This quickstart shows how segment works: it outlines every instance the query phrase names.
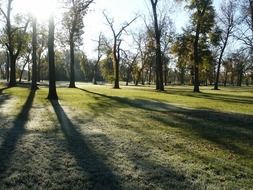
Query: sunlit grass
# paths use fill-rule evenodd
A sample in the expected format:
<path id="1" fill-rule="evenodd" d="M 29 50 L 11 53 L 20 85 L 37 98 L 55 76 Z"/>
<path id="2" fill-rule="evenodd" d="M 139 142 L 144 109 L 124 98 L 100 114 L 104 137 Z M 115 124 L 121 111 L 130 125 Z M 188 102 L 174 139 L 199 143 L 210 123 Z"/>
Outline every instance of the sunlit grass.
<path id="1" fill-rule="evenodd" d="M 8 162 L 0 155 L 0 161 L 7 165 L 7 169 L 3 170 L 0 165 L 0 189 L 17 188 L 25 189 L 30 187 L 50 189 L 250 189 L 253 185 L 253 140 L 253 112 L 252 100 L 253 96 L 251 88 L 225 88 L 220 91 L 214 91 L 209 87 L 203 87 L 201 94 L 192 93 L 191 87 L 183 87 L 175 86 L 166 88 L 166 92 L 157 92 L 149 87 L 123 87 L 119 90 L 113 89 L 109 86 L 96 86 L 84 84 L 79 84 L 80 89 L 57 88 L 60 99 L 58 105 L 47 100 L 47 88 L 41 88 L 36 92 L 25 128 L 25 132 L 16 143 L 14 152 L 4 152 L 12 155 Z M 30 93 L 30 89 L 17 87 L 3 91 L 12 99 L 19 103 L 10 109 L 14 116 L 18 116 Z M 9 135 L 1 124 L 0 131 L 0 154 L 3 143 Z M 0 106 L 9 106 L 12 102 L 2 102 Z"/>

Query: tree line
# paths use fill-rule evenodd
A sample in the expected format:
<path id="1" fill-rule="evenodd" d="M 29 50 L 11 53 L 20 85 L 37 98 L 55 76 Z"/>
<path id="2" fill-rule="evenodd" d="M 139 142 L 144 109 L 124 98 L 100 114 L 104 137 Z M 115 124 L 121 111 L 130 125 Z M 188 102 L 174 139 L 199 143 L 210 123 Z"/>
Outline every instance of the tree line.
<path id="1" fill-rule="evenodd" d="M 61 23 L 60 32 L 55 30 L 54 14 L 51 15 L 47 26 L 39 24 L 35 17 L 28 14 L 22 15 L 13 12 L 13 0 L 4 0 L 0 9 L 3 26 L 1 30 L 1 39 L 2 49 L 0 53 L 0 71 L 1 77 L 7 80 L 10 87 L 15 86 L 17 82 L 26 79 L 31 82 L 31 89 L 38 89 L 37 83 L 43 80 L 49 80 L 50 92 L 48 97 L 57 97 L 55 80 L 69 80 L 69 88 L 75 88 L 75 81 L 91 81 L 95 84 L 102 82 L 112 82 L 114 88 L 120 88 L 120 81 L 125 81 L 126 85 L 132 83 L 136 85 L 155 84 L 157 90 L 163 91 L 165 86 L 171 84 L 192 84 L 194 92 L 200 92 L 200 85 L 213 85 L 215 90 L 219 90 L 219 85 L 235 85 L 240 86 L 244 84 L 253 85 L 253 66 L 252 61 L 253 39 L 253 4 L 251 0 L 236 1 L 232 0 L 221 1 L 219 7 L 215 9 L 212 0 L 177 0 L 172 3 L 178 3 L 186 9 L 190 15 L 189 22 L 183 27 L 182 32 L 177 33 L 175 29 L 175 20 L 170 12 L 169 5 L 172 1 L 158 0 L 149 0 L 150 14 L 147 18 L 141 15 L 134 16 L 131 20 L 125 22 L 120 26 L 115 26 L 114 18 L 110 17 L 106 11 L 102 12 L 108 28 L 111 32 L 111 39 L 100 32 L 98 39 L 93 42 L 97 44 L 96 53 L 97 59 L 88 59 L 86 54 L 81 49 L 83 42 L 83 35 L 85 27 L 84 17 L 89 14 L 88 10 L 96 2 L 92 0 L 65 0 L 60 2 L 64 9 L 60 19 Z M 134 31 L 128 30 L 137 20 L 143 20 L 143 26 Z M 126 37 L 131 40 L 131 45 L 128 49 L 123 45 Z"/>

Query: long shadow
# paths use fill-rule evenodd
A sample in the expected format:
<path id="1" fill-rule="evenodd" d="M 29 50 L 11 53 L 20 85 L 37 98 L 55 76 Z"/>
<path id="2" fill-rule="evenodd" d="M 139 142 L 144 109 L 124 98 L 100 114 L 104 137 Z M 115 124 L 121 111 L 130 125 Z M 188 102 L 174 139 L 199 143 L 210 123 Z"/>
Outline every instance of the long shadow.
<path id="1" fill-rule="evenodd" d="M 11 97 L 7 94 L 0 94 L 0 105 L 2 105 L 5 101 L 9 99 Z"/>
<path id="2" fill-rule="evenodd" d="M 171 88 L 164 92 L 165 93 L 174 95 L 189 96 L 187 97 L 202 98 L 206 99 L 222 101 L 232 103 L 252 104 L 253 104 L 253 99 L 252 101 L 253 96 L 239 96 L 227 94 L 220 94 L 214 93 L 216 94 L 201 92 L 203 93 L 194 93 L 189 90 L 185 89 L 183 89 Z M 240 93 L 239 91 L 238 93 Z"/>
<path id="3" fill-rule="evenodd" d="M 5 88 L 1 88 L 0 91 L 0 95 L 2 95 L 3 91 L 11 87 L 3 87 Z"/>
<path id="4" fill-rule="evenodd" d="M 93 105 L 92 108 L 96 109 L 95 112 L 107 107 L 131 106 L 137 109 L 142 109 L 154 112 L 161 113 L 159 114 L 153 114 L 152 119 L 156 120 L 163 123 L 168 126 L 172 127 L 181 128 L 188 134 L 196 135 L 204 139 L 206 139 L 219 145 L 233 152 L 240 154 L 253 154 L 253 153 L 247 153 L 243 148 L 236 145 L 238 143 L 247 144 L 251 146 L 253 145 L 253 116 L 244 114 L 228 113 L 202 109 L 189 109 L 176 106 L 160 102 L 148 100 L 140 99 L 132 99 L 114 96 L 109 96 L 102 94 L 90 91 L 83 89 L 78 89 L 89 94 L 94 98 L 98 99 L 98 105 Z"/>
<path id="5" fill-rule="evenodd" d="M 64 134 L 68 143 L 68 149 L 72 154 L 75 158 L 78 164 L 89 177 L 89 185 L 90 183 L 89 189 L 102 189 L 106 190 L 117 189 L 121 189 L 119 181 L 108 166 L 103 162 L 103 157 L 98 155 L 89 143 L 85 138 L 76 128 L 66 114 L 57 100 L 50 100 L 53 107 Z"/>
<path id="6" fill-rule="evenodd" d="M 22 109 L 16 118 L 13 123 L 13 125 L 7 132 L 4 136 L 5 136 L 4 140 L 0 147 L 0 183 L 1 181 L 2 175 L 7 169 L 8 168 L 11 161 L 11 158 L 15 150 L 18 141 L 22 136 L 25 132 L 25 128 L 24 127 L 28 120 L 29 114 L 29 112 L 32 106 L 33 100 L 35 96 L 35 91 L 31 91 L 24 105 L 23 105 Z"/>

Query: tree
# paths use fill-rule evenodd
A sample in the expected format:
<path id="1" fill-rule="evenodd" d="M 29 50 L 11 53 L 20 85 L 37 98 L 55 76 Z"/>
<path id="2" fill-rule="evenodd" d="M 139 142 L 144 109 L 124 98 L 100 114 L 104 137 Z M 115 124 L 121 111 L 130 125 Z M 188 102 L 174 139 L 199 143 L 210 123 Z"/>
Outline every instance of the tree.
<path id="1" fill-rule="evenodd" d="M 0 7 L 0 11 L 3 16 L 5 21 L 5 27 L 4 32 L 6 35 L 6 40 L 5 44 L 7 48 L 9 56 L 10 62 L 10 76 L 9 87 L 15 86 L 16 84 L 16 61 L 23 47 L 23 43 L 25 39 L 24 36 L 26 32 L 28 25 L 30 21 L 29 19 L 26 20 L 24 26 L 21 27 L 12 25 L 12 20 L 11 16 L 12 10 L 12 6 L 13 0 L 8 0 L 7 5 L 7 10 L 5 11 L 1 8 Z"/>
<path id="2" fill-rule="evenodd" d="M 22 65 L 21 74 L 20 72 L 19 82 L 23 81 L 22 80 L 23 74 L 26 67 L 28 64 L 28 69 L 29 67 L 30 62 L 30 58 L 32 50 L 32 49 L 30 45 L 28 45 L 25 53 L 23 56 L 24 62 L 23 60 L 24 64 Z M 30 72 L 29 69 L 28 72 Z"/>
<path id="3" fill-rule="evenodd" d="M 37 68 L 37 20 L 34 16 L 32 23 L 33 32 L 32 33 L 32 63 L 33 61 L 32 68 L 32 83 L 31 88 L 32 90 L 36 90 L 38 89 L 37 82 L 37 71 L 38 73 Z"/>
<path id="4" fill-rule="evenodd" d="M 193 64 L 193 53 L 192 49 L 193 45 L 193 37 L 188 31 L 184 31 L 184 33 L 176 38 L 176 39 L 172 46 L 171 51 L 176 57 L 177 61 L 176 66 L 178 70 L 179 74 L 180 82 L 181 84 L 185 84 L 185 77 L 187 68 L 192 68 Z M 194 81 L 193 79 L 192 83 Z"/>
<path id="5" fill-rule="evenodd" d="M 123 53 L 122 58 L 123 56 L 122 63 L 123 61 L 125 68 L 126 66 L 126 85 L 127 87 L 130 81 L 130 75 L 133 70 L 134 66 L 134 65 L 138 65 L 136 64 L 139 53 L 140 52 L 135 53 L 127 52 L 123 50 L 122 51 L 122 55 Z M 138 83 L 137 81 L 140 79 L 139 78 L 135 80 L 135 84 L 137 87 Z"/>
<path id="6" fill-rule="evenodd" d="M 228 43 L 229 38 L 230 38 L 234 31 L 234 29 L 236 25 L 236 21 L 237 19 L 235 18 L 236 8 L 236 2 L 233 0 L 229 0 L 227 1 L 223 1 L 223 2 L 220 9 L 220 15 L 218 16 L 219 26 L 221 30 L 221 36 L 220 41 L 221 39 L 220 48 L 220 53 L 218 61 L 216 76 L 215 84 L 214 89 L 217 90 L 218 90 L 220 71 L 221 66 L 224 53 Z"/>
<path id="7" fill-rule="evenodd" d="M 53 100 L 57 100 L 58 98 L 56 90 L 55 72 L 55 60 L 54 43 L 54 33 L 55 27 L 54 22 L 54 18 L 53 14 L 51 14 L 49 19 L 49 23 L 48 40 L 48 54 L 49 72 L 49 90 L 48 97 L 46 98 Z"/>
<path id="8" fill-rule="evenodd" d="M 199 76 L 199 67 L 201 60 L 200 47 L 200 43 L 202 40 L 202 43 L 208 40 L 207 35 L 212 29 L 214 25 L 214 19 L 215 13 L 214 9 L 212 5 L 212 0 L 191 0 L 193 1 L 189 1 L 187 8 L 193 12 L 192 17 L 191 15 L 192 26 L 195 33 L 194 38 L 193 48 L 194 52 L 194 87 L 193 91 L 196 92 L 200 92 L 199 85 L 200 85 Z"/>
<path id="9" fill-rule="evenodd" d="M 158 20 L 157 9 L 157 5 L 159 1 L 160 0 L 150 0 L 152 7 L 154 23 L 152 24 L 154 25 L 155 37 L 156 47 L 155 45 L 156 53 L 156 89 L 162 91 L 164 91 L 163 76 L 163 66 L 162 62 L 161 47 L 161 31 L 159 28 Z"/>
<path id="10" fill-rule="evenodd" d="M 133 36 L 133 39 L 137 47 L 137 52 L 136 54 L 132 56 L 132 64 L 136 62 L 138 57 L 139 57 L 140 62 L 140 66 L 136 65 L 135 70 L 135 76 L 136 74 L 135 81 L 135 85 L 138 86 L 142 74 L 142 78 L 144 78 L 143 71 L 145 67 L 145 64 L 147 60 L 148 52 L 149 54 L 147 46 L 148 44 L 148 38 L 146 33 L 144 32 L 140 32 L 136 34 L 131 35 Z M 144 84 L 144 79 L 143 80 L 142 80 Z"/>
<path id="11" fill-rule="evenodd" d="M 40 26 L 38 30 L 39 30 L 37 36 L 38 45 L 37 49 L 37 53 L 38 65 L 37 63 L 38 68 L 37 77 L 38 75 L 37 79 L 38 77 L 37 81 L 40 82 L 41 80 L 41 72 L 42 66 L 41 61 L 42 63 L 42 57 L 44 52 L 47 47 L 47 41 L 48 41 L 46 32 L 47 32 L 45 28 L 43 27 L 45 26 Z"/>
<path id="12" fill-rule="evenodd" d="M 82 29 L 84 28 L 83 18 L 87 12 L 89 5 L 94 1 L 92 0 L 67 0 L 66 3 L 69 7 L 70 6 L 68 11 L 64 13 L 63 21 L 64 27 L 67 29 L 68 33 L 68 41 L 70 49 L 70 82 L 69 87 L 71 88 L 75 88 L 75 72 L 74 59 L 75 61 L 74 55 L 75 45 L 80 44 L 81 40 L 81 36 L 83 33 Z"/>
<path id="13" fill-rule="evenodd" d="M 113 36 L 113 46 L 112 53 L 113 57 L 114 75 L 114 87 L 112 88 L 118 89 L 120 88 L 119 83 L 119 73 L 120 55 L 120 46 L 122 42 L 121 35 L 122 37 L 122 34 L 126 29 L 132 23 L 138 18 L 136 17 L 129 22 L 127 22 L 121 26 L 121 28 L 117 33 L 114 27 L 114 21 L 107 16 L 105 12 L 103 12 L 105 18 L 112 32 Z"/>
<path id="14" fill-rule="evenodd" d="M 93 84 L 95 84 L 96 86 L 97 82 L 97 76 L 99 63 L 103 55 L 104 47 L 104 43 L 103 45 L 104 38 L 102 33 L 100 33 L 99 36 L 99 38 L 97 42 L 98 43 L 97 46 L 97 58 L 94 65 L 93 78 Z"/>

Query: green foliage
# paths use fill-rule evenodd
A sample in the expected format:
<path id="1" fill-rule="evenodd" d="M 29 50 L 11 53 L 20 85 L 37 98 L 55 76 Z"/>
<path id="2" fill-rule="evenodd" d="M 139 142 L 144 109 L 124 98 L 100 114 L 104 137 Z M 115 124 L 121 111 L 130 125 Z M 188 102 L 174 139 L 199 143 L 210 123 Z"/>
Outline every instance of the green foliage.
<path id="1" fill-rule="evenodd" d="M 110 57 L 106 57 L 106 58 L 101 60 L 100 63 L 101 73 L 104 79 L 108 82 L 112 82 L 114 81 L 114 77 L 113 62 L 112 58 L 109 56 Z"/>
<path id="2" fill-rule="evenodd" d="M 216 46 L 220 45 L 221 38 L 222 32 L 222 30 L 218 27 L 216 26 L 213 31 L 208 34 L 209 36 L 210 42 L 213 46 L 218 47 Z"/>
<path id="3" fill-rule="evenodd" d="M 198 23 L 200 26 L 200 32 L 203 34 L 210 32 L 215 23 L 215 12 L 214 8 L 212 4 L 212 0 L 189 0 L 189 4 L 188 4 L 187 8 L 194 12 L 193 13 L 191 17 L 191 18 L 193 26 L 197 26 Z"/>
<path id="4" fill-rule="evenodd" d="M 84 34 L 83 27 L 84 29 L 84 24 L 83 19 L 84 17 L 87 13 L 89 5 L 91 4 L 93 0 L 78 0 L 70 1 L 66 0 L 65 3 L 67 10 L 67 11 L 63 13 L 62 23 L 67 32 L 67 35 L 64 37 L 67 37 L 68 41 L 74 40 L 72 41 L 77 45 L 81 45 L 82 43 L 82 35 Z M 73 36 L 73 39 L 69 39 L 72 38 Z"/>

